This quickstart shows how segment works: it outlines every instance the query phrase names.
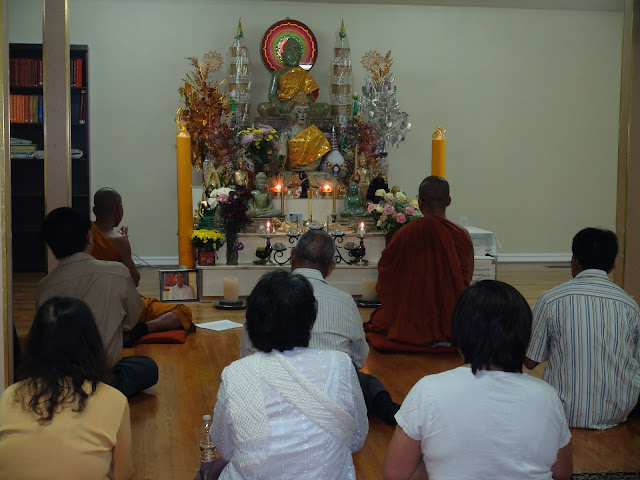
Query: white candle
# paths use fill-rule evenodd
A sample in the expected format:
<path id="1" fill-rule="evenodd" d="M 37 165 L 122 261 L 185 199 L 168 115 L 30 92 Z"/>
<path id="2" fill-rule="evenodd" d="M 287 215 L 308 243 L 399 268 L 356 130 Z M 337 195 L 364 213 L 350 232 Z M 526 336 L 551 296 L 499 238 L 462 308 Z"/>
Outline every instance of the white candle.
<path id="1" fill-rule="evenodd" d="M 362 300 L 369 301 L 373 301 L 377 299 L 376 288 L 377 279 L 373 278 L 366 278 L 362 280 Z"/>
<path id="2" fill-rule="evenodd" d="M 270 233 L 271 226 L 270 221 L 267 221 L 266 226 L 267 234 L 267 238 L 270 238 L 270 235 L 271 231 Z"/>
<path id="3" fill-rule="evenodd" d="M 361 222 L 359 230 L 360 234 L 360 238 L 363 238 L 364 236 L 365 229 L 364 222 Z"/>
<path id="4" fill-rule="evenodd" d="M 239 285 L 238 278 L 234 276 L 228 276 L 223 278 L 223 283 L 224 301 L 229 302 L 237 302 L 239 299 L 238 293 Z"/>

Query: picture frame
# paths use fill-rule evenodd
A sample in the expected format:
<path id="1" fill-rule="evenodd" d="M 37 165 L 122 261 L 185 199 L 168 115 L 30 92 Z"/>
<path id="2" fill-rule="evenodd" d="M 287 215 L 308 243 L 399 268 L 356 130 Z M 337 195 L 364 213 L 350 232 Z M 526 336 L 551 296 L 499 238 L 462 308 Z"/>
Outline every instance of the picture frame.
<path id="1" fill-rule="evenodd" d="M 200 279 L 197 269 L 173 269 L 171 270 L 159 270 L 159 297 L 162 302 L 182 303 L 187 302 L 195 302 L 199 301 L 200 289 Z"/>

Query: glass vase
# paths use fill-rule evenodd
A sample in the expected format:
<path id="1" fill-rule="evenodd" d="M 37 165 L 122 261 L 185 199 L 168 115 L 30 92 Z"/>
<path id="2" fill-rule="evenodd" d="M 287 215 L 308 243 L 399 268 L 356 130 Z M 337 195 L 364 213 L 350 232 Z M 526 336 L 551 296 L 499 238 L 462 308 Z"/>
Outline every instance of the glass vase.
<path id="1" fill-rule="evenodd" d="M 227 233 L 226 238 L 226 265 L 238 265 L 238 251 L 235 247 L 236 241 L 237 243 L 238 238 L 237 234 L 231 234 Z"/>

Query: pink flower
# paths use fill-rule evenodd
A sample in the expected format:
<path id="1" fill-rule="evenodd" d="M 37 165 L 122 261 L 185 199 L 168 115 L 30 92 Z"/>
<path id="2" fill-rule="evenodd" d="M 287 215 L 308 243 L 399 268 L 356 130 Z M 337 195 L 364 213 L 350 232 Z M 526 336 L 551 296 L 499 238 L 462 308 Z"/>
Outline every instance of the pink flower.
<path id="1" fill-rule="evenodd" d="M 394 211 L 394 210 L 393 206 L 389 205 L 386 205 L 384 208 L 384 213 L 388 215 L 392 214 Z"/>
<path id="2" fill-rule="evenodd" d="M 367 208 L 368 212 L 368 213 L 372 213 L 376 208 L 376 204 L 370 203 Z"/>
<path id="3" fill-rule="evenodd" d="M 410 206 L 407 206 L 405 210 L 406 214 L 410 215 L 414 215 L 415 211 L 414 207 Z"/>
<path id="4" fill-rule="evenodd" d="M 406 221 L 406 217 L 404 214 L 400 213 L 398 213 L 396 217 L 397 222 L 401 224 L 405 223 Z"/>
<path id="5" fill-rule="evenodd" d="M 221 193 L 218 198 L 220 202 L 226 202 L 228 199 L 228 195 L 223 193 Z"/>

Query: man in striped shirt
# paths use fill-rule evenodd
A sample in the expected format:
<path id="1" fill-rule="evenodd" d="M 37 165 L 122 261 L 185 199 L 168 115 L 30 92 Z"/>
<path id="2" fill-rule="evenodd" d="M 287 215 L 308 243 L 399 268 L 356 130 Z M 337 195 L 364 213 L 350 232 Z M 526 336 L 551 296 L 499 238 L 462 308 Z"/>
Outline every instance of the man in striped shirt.
<path id="1" fill-rule="evenodd" d="M 540 362 L 548 361 L 543 378 L 558 390 L 570 427 L 604 429 L 625 421 L 638 402 L 640 391 L 640 313 L 637 303 L 619 287 L 609 280 L 607 274 L 612 271 L 618 250 L 616 235 L 610 231 L 587 227 L 573 238 L 571 264 L 573 279 L 542 294 L 534 307 L 532 334 L 524 364 L 529 369 L 535 368 Z"/>
<path id="2" fill-rule="evenodd" d="M 348 354 L 356 368 L 368 411 L 377 415 L 387 423 L 396 424 L 394 415 L 401 406 L 393 402 L 389 393 L 377 378 L 359 371 L 365 364 L 369 351 L 359 311 L 351 295 L 329 285 L 325 279 L 330 275 L 335 266 L 335 245 L 333 239 L 323 231 L 310 230 L 301 237 L 296 247 L 292 250 L 291 263 L 293 272 L 307 278 L 313 287 L 318 306 L 317 317 L 311 332 L 309 348 L 323 350 L 336 350 Z M 244 357 L 256 351 L 249 338 L 247 331 L 243 328 L 240 350 L 240 356 Z"/>

